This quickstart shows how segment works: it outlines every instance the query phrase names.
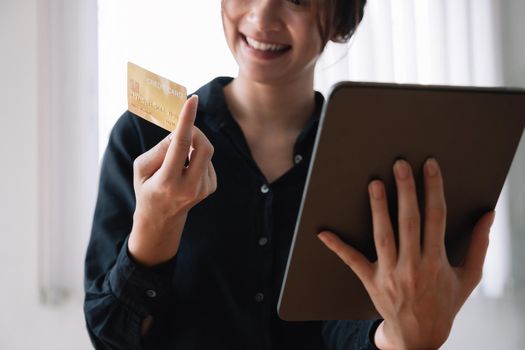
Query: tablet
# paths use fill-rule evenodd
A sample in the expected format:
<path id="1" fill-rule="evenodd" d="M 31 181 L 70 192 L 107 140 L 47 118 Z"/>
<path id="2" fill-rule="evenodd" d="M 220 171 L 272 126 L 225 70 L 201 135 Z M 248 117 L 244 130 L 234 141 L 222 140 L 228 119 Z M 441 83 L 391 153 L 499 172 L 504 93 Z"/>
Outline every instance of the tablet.
<path id="1" fill-rule="evenodd" d="M 323 108 L 312 156 L 278 304 L 278 313 L 281 319 L 291 321 L 347 319 L 370 319 L 378 315 L 363 285 L 354 273 L 316 237 L 319 232 L 326 229 L 336 233 L 345 241 L 360 250 L 372 261 L 376 259 L 372 230 L 372 222 L 367 188 L 370 181 L 378 178 L 384 181 L 394 227 L 396 232 L 397 202 L 392 166 L 397 158 L 404 158 L 412 165 L 418 189 L 419 203 L 423 203 L 422 178 L 422 166 L 427 157 L 434 156 L 440 164 L 444 181 L 447 212 L 446 248 L 450 262 L 454 265 L 461 264 L 474 225 L 481 215 L 495 207 L 524 129 L 525 121 L 525 91 L 510 89 L 453 87 L 343 82 L 333 87 Z"/>

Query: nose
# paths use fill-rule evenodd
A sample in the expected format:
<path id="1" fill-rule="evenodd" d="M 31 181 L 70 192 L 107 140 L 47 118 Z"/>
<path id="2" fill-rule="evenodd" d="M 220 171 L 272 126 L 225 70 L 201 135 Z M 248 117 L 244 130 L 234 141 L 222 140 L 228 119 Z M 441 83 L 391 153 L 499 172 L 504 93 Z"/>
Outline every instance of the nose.
<path id="1" fill-rule="evenodd" d="M 279 11 L 280 0 L 256 0 L 252 1 L 252 5 L 248 17 L 248 21 L 258 30 L 264 32 L 277 31 L 281 30 L 283 26 Z"/>

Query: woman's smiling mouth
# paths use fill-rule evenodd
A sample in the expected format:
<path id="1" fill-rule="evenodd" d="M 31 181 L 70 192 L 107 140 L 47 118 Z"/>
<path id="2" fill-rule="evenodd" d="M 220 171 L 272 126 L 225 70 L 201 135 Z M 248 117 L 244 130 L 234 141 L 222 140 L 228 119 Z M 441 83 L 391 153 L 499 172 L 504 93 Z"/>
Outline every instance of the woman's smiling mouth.
<path id="1" fill-rule="evenodd" d="M 284 51 L 290 48 L 290 46 L 288 45 L 282 45 L 262 42 L 250 37 L 246 36 L 243 35 L 244 38 L 248 45 L 255 49 L 263 51 L 273 51 L 275 52 L 280 51 Z"/>
<path id="2" fill-rule="evenodd" d="M 284 45 L 275 43 L 263 42 L 255 39 L 251 37 L 245 35 L 241 33 L 241 36 L 246 47 L 250 53 L 254 54 L 257 58 L 269 59 L 279 57 L 291 49 L 291 45 Z"/>

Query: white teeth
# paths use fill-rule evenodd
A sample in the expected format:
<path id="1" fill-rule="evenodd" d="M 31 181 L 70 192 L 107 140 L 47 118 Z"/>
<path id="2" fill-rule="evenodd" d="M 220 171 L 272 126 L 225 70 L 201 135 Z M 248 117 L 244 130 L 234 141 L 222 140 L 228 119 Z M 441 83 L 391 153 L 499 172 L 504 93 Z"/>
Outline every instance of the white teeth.
<path id="1" fill-rule="evenodd" d="M 288 47 L 285 45 L 270 44 L 261 42 L 247 36 L 246 35 L 246 39 L 249 45 L 254 48 L 258 50 L 265 51 L 279 51 L 284 49 Z"/>

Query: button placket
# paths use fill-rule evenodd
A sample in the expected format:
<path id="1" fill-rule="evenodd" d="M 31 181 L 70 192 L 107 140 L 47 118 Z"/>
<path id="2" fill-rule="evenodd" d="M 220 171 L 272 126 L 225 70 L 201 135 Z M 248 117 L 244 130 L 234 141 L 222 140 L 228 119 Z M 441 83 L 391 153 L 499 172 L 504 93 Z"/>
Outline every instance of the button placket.
<path id="1" fill-rule="evenodd" d="M 258 260 L 260 264 L 262 275 L 260 275 L 258 285 L 259 283 L 258 289 L 253 297 L 254 302 L 262 306 L 266 304 L 265 301 L 266 295 L 262 292 L 271 286 L 272 256 L 272 251 L 266 248 L 270 241 L 271 229 L 271 220 L 270 218 L 272 209 L 273 193 L 269 185 L 264 181 L 260 188 L 262 195 L 259 199 L 262 207 L 260 219 L 262 220 L 259 232 L 259 237 L 255 239 L 260 249 L 259 253 L 261 258 Z"/>
<path id="2" fill-rule="evenodd" d="M 151 289 L 148 290 L 147 289 L 145 293 L 147 297 L 152 299 L 156 297 L 157 295 L 156 291 Z"/>
<path id="3" fill-rule="evenodd" d="M 264 236 L 263 236 L 259 238 L 258 242 L 259 246 L 263 247 L 264 246 L 268 243 L 268 237 Z"/>
<path id="4" fill-rule="evenodd" d="M 263 184 L 260 189 L 260 191 L 264 194 L 268 193 L 270 189 L 269 188 L 266 184 Z"/>
<path id="5" fill-rule="evenodd" d="M 255 301 L 258 303 L 262 303 L 264 300 L 264 294 L 261 292 L 259 292 L 255 294 Z"/>

